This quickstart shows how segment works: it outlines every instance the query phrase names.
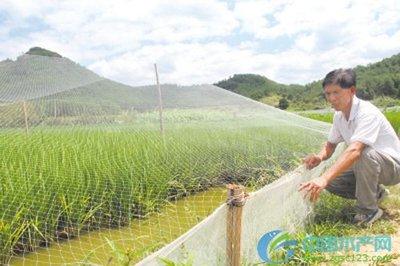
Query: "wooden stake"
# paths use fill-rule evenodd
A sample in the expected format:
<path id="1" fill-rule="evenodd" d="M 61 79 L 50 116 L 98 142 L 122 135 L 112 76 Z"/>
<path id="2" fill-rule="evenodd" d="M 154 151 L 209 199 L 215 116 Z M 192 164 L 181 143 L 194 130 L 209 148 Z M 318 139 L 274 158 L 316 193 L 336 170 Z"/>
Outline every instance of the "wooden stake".
<path id="1" fill-rule="evenodd" d="M 162 97 L 161 88 L 160 86 L 158 73 L 157 69 L 157 65 L 155 64 L 154 64 L 156 76 L 157 85 L 158 89 L 159 111 L 160 129 L 161 134 L 162 136 L 164 132 L 163 125 L 163 108 Z"/>
<path id="2" fill-rule="evenodd" d="M 245 192 L 243 186 L 232 184 L 227 185 L 228 193 L 227 205 L 228 203 L 227 222 L 227 265 L 232 266 L 239 266 L 241 262 L 241 232 L 242 212 L 245 201 Z"/>
<path id="3" fill-rule="evenodd" d="M 29 132 L 28 120 L 27 109 L 26 103 L 27 102 L 23 101 L 23 108 L 25 123 L 26 134 L 30 133 Z"/>

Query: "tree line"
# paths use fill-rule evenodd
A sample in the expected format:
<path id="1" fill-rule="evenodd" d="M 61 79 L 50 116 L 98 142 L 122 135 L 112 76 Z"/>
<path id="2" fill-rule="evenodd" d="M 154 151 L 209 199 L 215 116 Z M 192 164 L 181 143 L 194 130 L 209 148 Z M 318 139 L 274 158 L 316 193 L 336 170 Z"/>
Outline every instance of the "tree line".
<path id="1" fill-rule="evenodd" d="M 215 83 L 214 85 L 250 98 L 259 101 L 269 103 L 267 98 L 273 98 L 275 101 L 275 106 L 286 110 L 290 105 L 294 110 L 319 109 L 327 107 L 322 88 L 322 79 L 303 85 L 294 84 L 288 85 L 278 83 L 260 75 L 250 74 L 236 74 L 226 79 Z M 366 100 L 379 100 L 380 103 L 400 101 L 400 53 L 376 63 L 372 63 L 365 66 L 358 66 L 354 68 L 357 76 L 357 96 Z"/>

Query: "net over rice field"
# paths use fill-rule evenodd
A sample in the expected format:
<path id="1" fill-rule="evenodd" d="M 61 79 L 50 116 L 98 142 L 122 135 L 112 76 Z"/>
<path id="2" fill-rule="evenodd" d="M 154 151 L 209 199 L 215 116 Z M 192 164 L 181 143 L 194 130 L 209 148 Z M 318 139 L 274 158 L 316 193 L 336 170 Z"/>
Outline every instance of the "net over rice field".
<path id="1" fill-rule="evenodd" d="M 329 125 L 285 112 L 251 100 L 212 85 L 181 86 L 173 85 L 161 85 L 161 102 L 157 86 L 130 87 L 101 77 L 65 58 L 31 55 L 23 55 L 15 61 L 2 61 L 0 67 L 0 262 L 18 265 L 39 265 L 69 263 L 117 264 L 126 261 L 135 263 L 163 247 L 193 227 L 200 228 L 199 223 L 210 214 L 225 201 L 225 185 L 229 183 L 242 184 L 250 190 L 257 190 L 296 169 L 304 155 L 318 149 L 326 136 Z M 286 215 L 300 210 L 291 180 L 286 179 L 285 183 L 278 184 L 281 188 L 258 194 L 269 197 L 264 203 L 253 205 L 274 216 L 269 226 L 282 223 Z M 213 248 L 221 257 L 226 249 L 221 243 L 227 240 L 217 232 L 224 221 L 218 219 L 204 227 L 202 245 Z M 196 263 L 203 263 L 206 257 L 212 261 L 217 261 L 217 255 L 213 258 L 211 254 L 201 257 L 192 248 L 186 251 Z M 268 224 L 257 212 L 248 209 L 246 219 Z M 252 239 L 259 237 L 254 224 Z M 301 219 L 296 217 L 295 225 L 302 223 Z"/>

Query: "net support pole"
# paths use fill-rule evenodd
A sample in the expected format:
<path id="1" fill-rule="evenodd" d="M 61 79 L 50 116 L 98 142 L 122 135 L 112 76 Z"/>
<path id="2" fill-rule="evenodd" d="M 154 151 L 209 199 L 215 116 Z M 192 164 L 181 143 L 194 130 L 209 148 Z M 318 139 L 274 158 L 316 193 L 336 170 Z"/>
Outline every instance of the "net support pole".
<path id="1" fill-rule="evenodd" d="M 27 111 L 26 101 L 23 101 L 23 110 L 24 116 L 25 126 L 26 134 L 30 133 L 29 132 L 28 118 Z"/>
<path id="2" fill-rule="evenodd" d="M 237 266 L 241 265 L 241 231 L 242 215 L 243 207 L 245 203 L 245 193 L 244 188 L 245 187 L 233 184 L 229 184 L 227 187 L 228 198 L 227 199 L 228 210 L 227 215 L 227 243 L 226 247 L 227 259 L 227 265 L 232 266 Z"/>
<path id="3" fill-rule="evenodd" d="M 164 133 L 163 124 L 163 108 L 162 97 L 161 88 L 160 86 L 158 73 L 157 66 L 155 63 L 154 66 L 155 70 L 156 78 L 158 93 L 158 99 L 159 111 L 160 129 L 161 135 L 165 134 Z"/>
<path id="4" fill-rule="evenodd" d="M 54 119 L 58 118 L 57 117 L 57 107 L 56 100 L 54 100 Z"/>

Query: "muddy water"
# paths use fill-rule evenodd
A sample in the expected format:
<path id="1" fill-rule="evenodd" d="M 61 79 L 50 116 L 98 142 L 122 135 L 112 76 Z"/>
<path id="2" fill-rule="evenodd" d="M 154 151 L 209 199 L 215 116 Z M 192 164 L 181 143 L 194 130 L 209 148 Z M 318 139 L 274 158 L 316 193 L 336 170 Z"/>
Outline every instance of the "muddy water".
<path id="1" fill-rule="evenodd" d="M 207 191 L 196 194 L 167 205 L 160 213 L 150 215 L 148 219 L 142 220 L 135 220 L 128 226 L 117 229 L 110 229 L 91 232 L 70 240 L 53 243 L 50 247 L 38 249 L 36 252 L 17 257 L 13 257 L 10 262 L 11 265 L 77 265 L 81 264 L 90 265 L 96 264 L 101 265 L 118 265 L 118 254 L 130 253 L 132 263 L 140 260 L 147 254 L 165 245 L 184 233 L 208 215 L 217 207 L 226 200 L 226 188 L 214 188 Z"/>

